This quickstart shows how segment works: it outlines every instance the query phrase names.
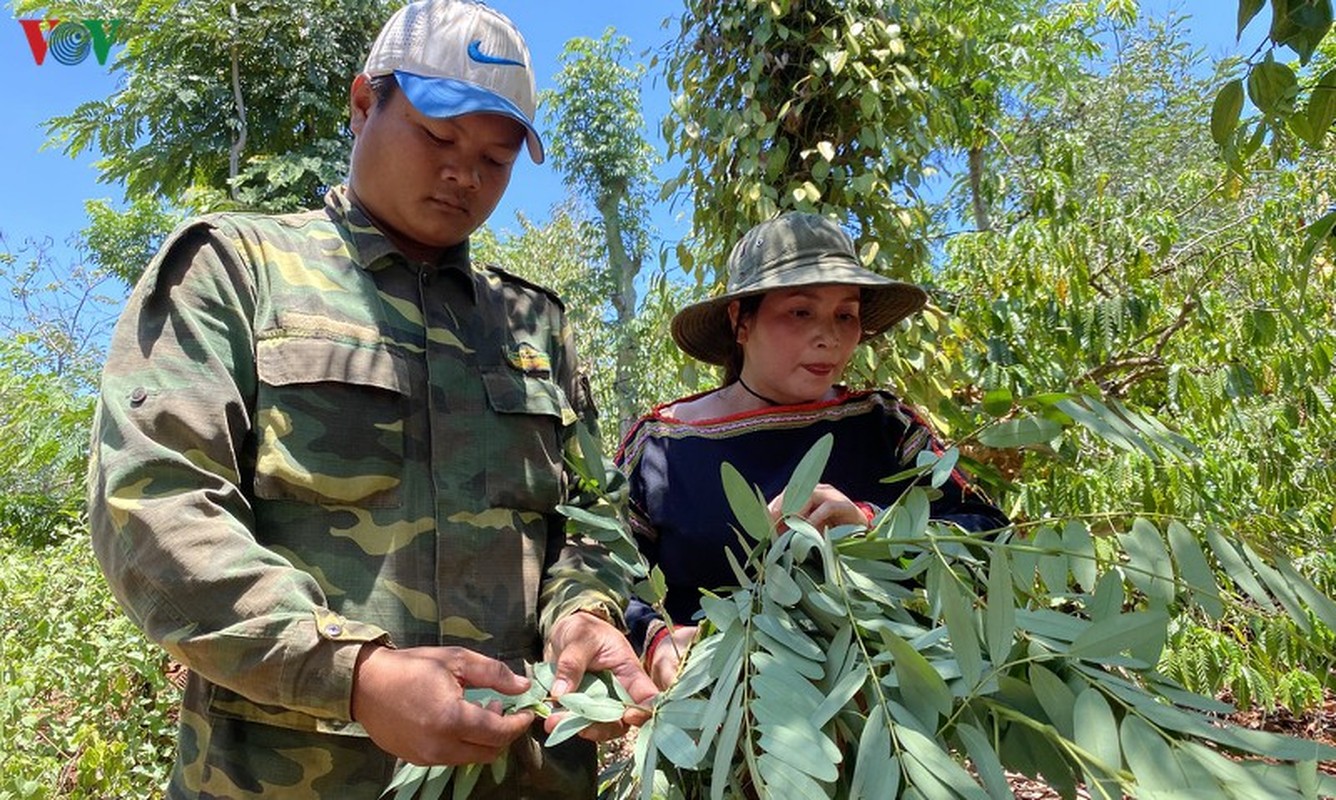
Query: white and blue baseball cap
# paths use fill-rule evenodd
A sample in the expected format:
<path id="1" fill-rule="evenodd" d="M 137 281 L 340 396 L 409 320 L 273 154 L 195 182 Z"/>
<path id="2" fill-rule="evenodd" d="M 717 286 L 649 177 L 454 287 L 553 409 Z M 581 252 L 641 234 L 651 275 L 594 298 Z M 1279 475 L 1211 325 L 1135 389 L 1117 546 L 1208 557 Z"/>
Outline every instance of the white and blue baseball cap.
<path id="1" fill-rule="evenodd" d="M 418 0 L 398 9 L 384 25 L 371 48 L 363 72 L 371 77 L 393 74 L 409 102 L 422 114 L 436 118 L 449 118 L 474 113 L 495 113 L 513 118 L 526 127 L 528 152 L 535 164 L 544 162 L 544 148 L 533 122 L 536 110 L 536 89 L 528 48 L 520 32 L 506 16 L 476 0 Z"/>

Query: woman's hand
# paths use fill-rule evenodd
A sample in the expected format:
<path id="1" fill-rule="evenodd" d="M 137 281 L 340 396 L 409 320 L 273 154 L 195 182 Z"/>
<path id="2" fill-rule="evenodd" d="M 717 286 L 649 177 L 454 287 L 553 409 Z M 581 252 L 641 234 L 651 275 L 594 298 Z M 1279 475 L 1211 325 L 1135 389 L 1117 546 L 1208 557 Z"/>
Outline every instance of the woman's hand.
<path id="1" fill-rule="evenodd" d="M 822 483 L 817 485 L 808 501 L 796 514 L 818 530 L 823 530 L 829 527 L 848 524 L 866 525 L 869 520 L 862 508 L 843 493 L 831 485 Z M 769 502 L 768 507 L 772 520 L 779 521 L 783 504 L 783 491 Z"/>
<path id="2" fill-rule="evenodd" d="M 660 690 L 666 690 L 676 678 L 680 668 L 682 659 L 696 636 L 697 626 L 675 626 L 670 633 L 664 636 L 653 649 L 646 664 L 646 671 Z"/>

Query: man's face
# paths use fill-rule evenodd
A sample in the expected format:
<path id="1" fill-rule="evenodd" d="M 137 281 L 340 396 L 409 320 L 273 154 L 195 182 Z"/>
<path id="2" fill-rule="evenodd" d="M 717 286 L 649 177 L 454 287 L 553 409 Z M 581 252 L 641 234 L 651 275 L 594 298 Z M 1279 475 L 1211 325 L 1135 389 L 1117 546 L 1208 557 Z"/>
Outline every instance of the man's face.
<path id="1" fill-rule="evenodd" d="M 461 243 L 490 216 L 506 188 L 526 133 L 522 125 L 511 118 L 492 114 L 472 114 L 443 120 L 422 115 L 397 88 L 387 103 L 379 105 L 366 75 L 359 75 L 352 85 L 350 126 L 355 136 L 348 186 L 359 205 L 409 258 L 432 261 L 443 249 Z"/>

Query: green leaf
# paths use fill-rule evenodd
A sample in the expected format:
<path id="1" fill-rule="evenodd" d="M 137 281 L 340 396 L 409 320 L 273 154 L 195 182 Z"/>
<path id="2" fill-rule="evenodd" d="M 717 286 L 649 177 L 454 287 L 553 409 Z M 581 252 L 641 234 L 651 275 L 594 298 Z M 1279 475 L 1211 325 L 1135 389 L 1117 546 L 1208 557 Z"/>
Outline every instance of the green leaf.
<path id="1" fill-rule="evenodd" d="M 681 728 L 662 720 L 657 720 L 653 733 L 653 742 L 658 751 L 674 764 L 685 769 L 694 768 L 700 759 L 700 754 L 691 738 Z"/>
<path id="2" fill-rule="evenodd" d="M 985 631 L 990 661 L 996 670 L 1004 665 L 1014 643 L 1016 631 L 1015 600 L 1009 563 L 1005 549 L 998 547 L 992 551 L 987 583 L 987 607 L 985 615 Z"/>
<path id="3" fill-rule="evenodd" d="M 808 503 L 815 488 L 819 482 L 832 449 L 834 438 L 833 434 L 827 433 L 814 444 L 803 457 L 791 476 L 783 492 L 782 515 L 787 516 L 797 513 Z"/>
<path id="4" fill-rule="evenodd" d="M 1336 211 L 1331 211 L 1318 219 L 1305 229 L 1305 238 L 1298 257 L 1298 263 L 1306 265 L 1311 261 L 1313 255 L 1320 246 L 1328 242 L 1336 225 Z"/>
<path id="5" fill-rule="evenodd" d="M 956 732 L 964 744 L 971 763 L 978 773 L 991 800 L 1015 800 L 1003 766 L 996 752 L 983 732 L 969 723 L 959 723 L 956 728 Z"/>
<path id="6" fill-rule="evenodd" d="M 625 707 L 621 701 L 615 698 L 607 697 L 596 697 L 580 692 L 570 692 L 560 697 L 560 704 L 566 709 L 590 721 L 597 722 L 615 722 L 620 720 L 625 712 Z"/>
<path id="7" fill-rule="evenodd" d="M 1125 593 L 1122 581 L 1118 573 L 1110 571 L 1103 574 L 1098 581 L 1087 611 L 1092 621 L 1099 621 L 1115 617 L 1121 613 L 1125 598 Z"/>
<path id="8" fill-rule="evenodd" d="M 1242 32 L 1261 9 L 1265 6 L 1266 0 L 1239 0 L 1237 26 L 1237 37 L 1241 37 Z"/>
<path id="9" fill-rule="evenodd" d="M 1062 534 L 1062 546 L 1069 554 L 1068 559 L 1071 573 L 1077 585 L 1083 590 L 1089 592 L 1095 588 L 1098 577 L 1098 567 L 1095 556 L 1094 542 L 1085 523 L 1078 520 L 1071 520 L 1064 527 Z"/>
<path id="10" fill-rule="evenodd" d="M 1226 574 L 1264 611 L 1273 611 L 1275 606 L 1269 595 L 1257 580 L 1253 572 L 1240 555 L 1234 544 L 1224 539 L 1215 527 L 1208 525 L 1205 531 L 1207 543 Z"/>
<path id="11" fill-rule="evenodd" d="M 440 766 L 431 768 L 421 788 L 416 800 L 438 800 L 442 797 L 449 782 L 456 772 L 456 768 L 447 766 Z"/>
<path id="12" fill-rule="evenodd" d="M 1213 104 L 1210 119 L 1210 129 L 1212 137 L 1218 146 L 1225 147 L 1230 141 L 1238 125 L 1244 101 L 1243 83 L 1241 79 L 1234 79 L 1225 84 L 1218 93 Z"/>
<path id="13" fill-rule="evenodd" d="M 1118 727 L 1111 708 L 1101 692 L 1092 687 L 1084 690 L 1077 696 L 1073 715 L 1076 743 L 1098 761 L 1098 765 L 1082 764 L 1087 783 L 1098 788 L 1091 796 L 1117 798 L 1124 795 L 1114 773 L 1121 768 L 1121 748 L 1118 736 Z"/>
<path id="14" fill-rule="evenodd" d="M 794 624 L 787 616 L 781 617 L 766 615 L 757 615 L 752 618 L 753 624 L 761 631 L 772 638 L 779 644 L 800 656 L 818 662 L 824 660 L 824 651 Z"/>
<path id="15" fill-rule="evenodd" d="M 712 766 L 710 785 L 710 795 L 713 800 L 722 800 L 728 787 L 728 780 L 744 717 L 745 687 L 740 684 L 728 704 L 728 713 L 719 734 Z"/>
<path id="16" fill-rule="evenodd" d="M 1169 523 L 1167 534 L 1181 578 L 1187 585 L 1193 599 L 1212 619 L 1219 620 L 1223 613 L 1223 605 L 1221 600 L 1219 587 L 1197 539 L 1185 526 L 1176 520 Z"/>
<path id="17" fill-rule="evenodd" d="M 782 760 L 791 766 L 818 780 L 835 781 L 839 774 L 837 765 L 842 761 L 842 755 L 833 742 L 818 729 L 803 719 L 796 719 L 782 724 L 767 723 L 756 726 L 760 734 L 759 744 L 762 750 Z"/>
<path id="18" fill-rule="evenodd" d="M 907 642 L 898 636 L 888 633 L 883 635 L 886 646 L 894 657 L 894 671 L 899 683 L 902 699 L 911 712 L 929 728 L 935 728 L 938 722 L 938 716 L 949 716 L 953 702 L 951 693 L 945 682 L 923 655 Z"/>
<path id="19" fill-rule="evenodd" d="M 869 713 L 860 736 L 854 770 L 850 785 L 849 800 L 883 800 L 898 796 L 900 780 L 900 768 L 898 760 L 892 755 L 890 725 L 883 705 L 875 704 Z"/>
<path id="20" fill-rule="evenodd" d="M 476 763 L 461 765 L 456 768 L 452 796 L 453 800 L 467 800 L 472 792 L 487 765 Z"/>
<path id="21" fill-rule="evenodd" d="M 1324 73 L 1313 89 L 1308 103 L 1307 116 L 1312 134 L 1309 144 L 1320 148 L 1336 119 L 1336 68 Z"/>
<path id="22" fill-rule="evenodd" d="M 744 532 L 756 541 L 767 541 L 772 535 L 773 525 L 765 503 L 759 498 L 755 490 L 731 464 L 724 462 L 721 466 L 721 476 L 726 497 L 730 507 Z"/>
<path id="23" fill-rule="evenodd" d="M 985 446 L 1004 449 L 1011 449 L 1040 444 L 1047 444 L 1061 434 L 1062 426 L 1058 423 L 1043 416 L 1033 416 L 1024 418 L 1004 420 L 983 429 L 977 436 L 978 441 Z"/>
<path id="24" fill-rule="evenodd" d="M 942 606 L 943 615 L 951 642 L 951 646 L 961 670 L 962 679 L 969 688 L 977 686 L 982 677 L 983 659 L 975 621 L 975 613 L 963 590 L 949 575 L 941 584 L 938 593 L 938 599 Z"/>
<path id="25" fill-rule="evenodd" d="M 1241 548 L 1245 556 L 1253 567 L 1255 572 L 1281 604 L 1295 623 L 1306 633 L 1311 634 L 1312 629 L 1309 617 L 1293 586 L 1287 579 L 1270 566 L 1245 543 L 1241 543 Z"/>
<path id="26" fill-rule="evenodd" d="M 1139 716 L 1131 714 L 1124 718 L 1119 728 L 1120 742 L 1130 770 L 1136 777 L 1139 793 L 1178 792 L 1192 785 L 1183 770 L 1174 752 L 1162 735 Z M 1214 792 L 1206 791 L 1202 796 L 1215 796 Z"/>
<path id="27" fill-rule="evenodd" d="M 1031 663 L 1029 670 L 1030 682 L 1036 696 L 1052 724 L 1066 738 L 1073 738 L 1075 734 L 1073 718 L 1077 695 L 1054 673 L 1039 663 Z"/>
<path id="28" fill-rule="evenodd" d="M 423 783 L 431 774 L 433 767 L 404 763 L 395 773 L 390 782 L 382 793 L 382 798 L 394 791 L 394 800 L 407 800 L 414 797 Z"/>
<path id="29" fill-rule="evenodd" d="M 1143 518 L 1137 518 L 1129 532 L 1117 535 L 1128 556 L 1126 570 L 1129 580 L 1146 595 L 1153 605 L 1166 608 L 1174 599 L 1173 564 L 1158 530 L 1153 524 Z"/>
<path id="30" fill-rule="evenodd" d="M 810 716 L 811 723 L 818 728 L 823 727 L 852 701 L 866 682 L 868 675 L 867 671 L 861 667 L 856 667 L 849 672 L 832 688 L 818 707 Z"/>
<path id="31" fill-rule="evenodd" d="M 1250 68 L 1247 80 L 1247 93 L 1249 98 L 1261 113 L 1270 116 L 1283 116 L 1293 112 L 1298 89 L 1297 79 L 1293 71 L 1289 66 L 1271 60 L 1267 60 Z"/>
<path id="32" fill-rule="evenodd" d="M 548 736 L 544 744 L 548 747 L 552 747 L 578 734 L 591 724 L 591 721 L 573 713 L 570 713 L 559 721 Z"/>
<path id="33" fill-rule="evenodd" d="M 984 412 L 995 417 L 1000 417 L 1010 413 L 1014 404 L 1014 398 L 1012 393 L 1007 387 L 999 387 L 985 391 L 983 402 Z"/>
<path id="34" fill-rule="evenodd" d="M 1169 621 L 1168 613 L 1163 609 L 1158 608 L 1149 610 L 1133 612 L 1094 622 L 1073 640 L 1070 652 L 1074 656 L 1090 660 L 1101 661 L 1115 656 L 1128 649 L 1135 656 L 1138 652 L 1161 649 L 1166 638 Z M 1155 664 L 1153 659 L 1147 666 Z"/>
<path id="35" fill-rule="evenodd" d="M 1298 597 L 1329 629 L 1336 631 L 1336 602 L 1322 593 L 1306 578 L 1295 569 L 1289 559 L 1278 555 L 1275 560 L 1277 569 L 1282 577 L 1287 580 Z"/>
<path id="36" fill-rule="evenodd" d="M 810 798 L 810 800 L 826 800 L 827 795 L 823 787 L 811 777 L 770 753 L 764 753 L 757 760 L 757 766 L 763 786 L 761 796 L 780 798 Z"/>
<path id="37" fill-rule="evenodd" d="M 804 594 L 787 569 L 777 563 L 768 567 L 763 577 L 763 589 L 767 597 L 778 605 L 786 608 L 791 607 L 800 601 Z"/>
<path id="38" fill-rule="evenodd" d="M 914 784 L 926 797 L 947 800 L 955 800 L 959 797 L 968 800 L 988 800 L 988 795 L 959 763 L 955 761 L 939 742 L 908 726 L 895 726 L 894 732 L 904 751 L 905 764 L 914 780 Z"/>
<path id="39" fill-rule="evenodd" d="M 938 488 L 944 484 L 951 477 L 960 455 L 959 450 L 953 447 L 946 450 L 935 462 L 932 470 L 930 482 L 931 487 Z"/>
<path id="40" fill-rule="evenodd" d="M 1037 530 L 1032 543 L 1043 551 L 1039 556 L 1037 570 L 1050 596 L 1061 596 L 1067 594 L 1068 584 L 1068 560 L 1064 552 L 1062 540 L 1053 528 L 1046 525 Z"/>

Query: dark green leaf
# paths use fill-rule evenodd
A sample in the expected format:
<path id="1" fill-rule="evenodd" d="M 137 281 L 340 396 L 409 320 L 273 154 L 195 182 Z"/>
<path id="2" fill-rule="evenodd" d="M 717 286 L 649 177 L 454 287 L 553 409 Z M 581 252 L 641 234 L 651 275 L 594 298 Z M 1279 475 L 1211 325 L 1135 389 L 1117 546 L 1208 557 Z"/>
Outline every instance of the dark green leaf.
<path id="1" fill-rule="evenodd" d="M 1315 147 L 1321 146 L 1336 119 L 1336 68 L 1325 72 L 1314 87 L 1308 103 L 1307 117 L 1312 135 L 1309 143 Z"/>
<path id="2" fill-rule="evenodd" d="M 1286 65 L 1269 60 L 1251 67 L 1247 80 L 1247 93 L 1249 98 L 1261 113 L 1270 116 L 1283 116 L 1293 111 L 1298 89 L 1297 79 L 1292 69 Z"/>
<path id="3" fill-rule="evenodd" d="M 1240 37 L 1243 31 L 1260 10 L 1265 6 L 1266 0 L 1239 0 L 1237 26 L 1237 36 Z"/>
<path id="4" fill-rule="evenodd" d="M 1336 211 L 1331 211 L 1321 217 L 1305 229 L 1305 235 L 1304 242 L 1299 254 L 1298 260 L 1300 264 L 1308 264 L 1317 249 L 1328 242 L 1336 225 Z"/>
<path id="5" fill-rule="evenodd" d="M 1213 140 L 1221 147 L 1225 147 L 1230 141 L 1238 124 L 1244 101 L 1243 83 L 1241 79 L 1234 79 L 1225 84 L 1218 93 L 1213 104 L 1210 120 L 1210 128 Z"/>

